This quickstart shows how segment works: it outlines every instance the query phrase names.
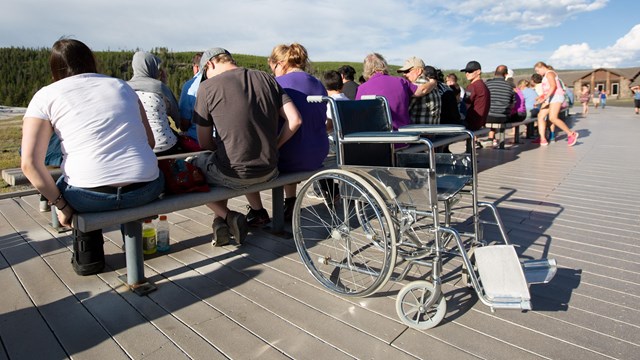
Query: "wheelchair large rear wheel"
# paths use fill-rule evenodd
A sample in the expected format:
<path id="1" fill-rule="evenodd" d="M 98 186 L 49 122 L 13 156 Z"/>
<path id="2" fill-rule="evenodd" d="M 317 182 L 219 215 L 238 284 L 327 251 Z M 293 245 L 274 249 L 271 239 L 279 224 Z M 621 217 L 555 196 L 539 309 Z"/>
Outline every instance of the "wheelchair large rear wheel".
<path id="1" fill-rule="evenodd" d="M 298 195 L 293 214 L 293 227 L 295 243 L 299 254 L 307 269 L 321 284 L 334 293 L 346 296 L 367 296 L 374 293 L 388 281 L 395 265 L 396 254 L 395 250 L 396 236 L 391 216 L 383 199 L 373 187 L 359 176 L 345 170 L 326 170 L 315 175 L 302 186 Z"/>

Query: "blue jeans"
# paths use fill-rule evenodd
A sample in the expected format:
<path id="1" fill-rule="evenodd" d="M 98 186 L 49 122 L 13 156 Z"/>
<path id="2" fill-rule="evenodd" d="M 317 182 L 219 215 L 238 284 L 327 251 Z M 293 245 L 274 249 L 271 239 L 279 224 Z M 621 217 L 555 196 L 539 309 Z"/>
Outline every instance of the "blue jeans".
<path id="1" fill-rule="evenodd" d="M 98 212 L 128 208 L 143 205 L 157 199 L 164 189 L 164 178 L 161 171 L 157 179 L 140 188 L 125 193 L 109 194 L 92 191 L 88 189 L 71 186 L 66 183 L 64 176 L 60 177 L 57 182 L 57 186 L 63 195 L 66 201 L 79 213 L 88 212 Z"/>

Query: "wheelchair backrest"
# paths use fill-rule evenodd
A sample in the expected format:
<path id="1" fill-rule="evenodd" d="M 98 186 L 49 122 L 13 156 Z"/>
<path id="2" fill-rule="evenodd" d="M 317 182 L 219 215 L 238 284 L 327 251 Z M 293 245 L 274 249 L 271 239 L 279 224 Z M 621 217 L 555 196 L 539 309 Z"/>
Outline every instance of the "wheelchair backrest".
<path id="1" fill-rule="evenodd" d="M 393 146 L 389 144 L 340 144 L 340 140 L 345 136 L 353 133 L 362 132 L 391 132 L 392 128 L 390 114 L 386 100 L 382 97 L 378 97 L 373 99 L 334 101 L 334 127 L 336 134 L 336 138 L 338 149 L 342 149 L 342 153 L 339 157 L 340 161 L 339 165 L 387 166 L 392 166 L 393 162 Z"/>

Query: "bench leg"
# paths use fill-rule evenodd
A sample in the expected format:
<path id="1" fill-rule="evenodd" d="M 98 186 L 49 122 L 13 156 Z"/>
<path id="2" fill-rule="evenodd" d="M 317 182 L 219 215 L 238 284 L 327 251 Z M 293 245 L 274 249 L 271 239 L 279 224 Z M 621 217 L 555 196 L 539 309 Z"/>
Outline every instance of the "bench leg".
<path id="1" fill-rule="evenodd" d="M 514 129 L 515 133 L 514 134 L 514 142 L 515 144 L 519 144 L 520 142 L 520 137 L 519 126 L 515 126 Z"/>
<path id="2" fill-rule="evenodd" d="M 506 125 L 503 124 L 499 129 L 499 149 L 505 149 L 505 139 Z"/>
<path id="3" fill-rule="evenodd" d="M 60 227 L 60 223 L 57 214 L 57 209 L 53 204 L 50 208 L 51 218 L 51 225 L 54 229 L 58 230 Z"/>
<path id="4" fill-rule="evenodd" d="M 157 289 L 155 285 L 147 281 L 144 275 L 144 263 L 142 241 L 142 223 L 139 221 L 133 221 L 124 224 L 124 236 L 127 274 L 119 277 L 132 291 L 141 296 L 145 295 Z"/>
<path id="5" fill-rule="evenodd" d="M 272 212 L 271 233 L 278 235 L 287 235 L 284 229 L 284 188 L 281 186 L 272 188 Z"/>
<path id="6" fill-rule="evenodd" d="M 51 227 L 59 233 L 67 232 L 72 230 L 70 227 L 62 226 L 59 221 L 57 214 L 57 209 L 56 207 L 52 205 L 50 209 L 51 215 Z"/>

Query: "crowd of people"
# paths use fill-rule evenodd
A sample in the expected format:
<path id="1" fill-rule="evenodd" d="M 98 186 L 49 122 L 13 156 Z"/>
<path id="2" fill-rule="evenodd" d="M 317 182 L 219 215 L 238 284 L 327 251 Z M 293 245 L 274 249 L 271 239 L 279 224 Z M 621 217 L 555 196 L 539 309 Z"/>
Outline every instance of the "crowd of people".
<path id="1" fill-rule="evenodd" d="M 314 170 L 321 167 L 330 149 L 333 116 L 324 103 L 310 103 L 306 100 L 309 95 L 331 96 L 337 100 L 357 100 L 367 95 L 385 95 L 389 104 L 394 129 L 410 124 L 459 124 L 475 131 L 489 124 L 521 120 L 537 112 L 541 146 L 547 144 L 546 119 L 567 133 L 570 147 L 576 143 L 578 134 L 570 130 L 558 117 L 564 98 L 564 87 L 551 67 L 541 62 L 535 65 L 536 76 L 515 85 L 509 78 L 512 73 L 504 64 L 495 69 L 495 78 L 483 81 L 480 63 L 471 60 L 462 71 L 469 82 L 466 89 L 460 88 L 456 74 L 447 75 L 416 57 L 409 58 L 397 72 L 403 76 L 393 76 L 384 57 L 376 52 L 365 56 L 361 83 L 355 82 L 356 70 L 347 65 L 325 73 L 320 80 L 311 75 L 308 52 L 300 43 L 276 45 L 267 60 L 271 73 L 240 67 L 226 48 L 212 48 L 192 58 L 193 77 L 184 84 L 178 101 L 163 82 L 161 62 L 155 55 L 141 51 L 135 53 L 132 60 L 133 76 L 128 82 L 98 74 L 93 53 L 83 42 L 62 38 L 53 45 L 50 64 L 54 82 L 38 91 L 30 102 L 24 118 L 22 149 L 22 169 L 35 188 L 57 208 L 61 224 L 69 226 L 74 212 L 104 211 L 138 206 L 156 199 L 164 189 L 164 178 L 157 165 L 157 156 L 196 150 L 209 150 L 186 159 L 201 170 L 209 183 L 239 189 L 270 181 L 282 173 Z M 258 192 L 246 195 L 249 205 L 247 215 L 231 210 L 225 200 L 206 204 L 214 213 L 212 228 L 213 244 L 224 245 L 232 240 L 241 245 L 251 227 L 262 227 L 271 221 Z M 73 268 L 81 275 L 98 273 L 104 265 L 102 231 L 84 233 L 74 230 Z M 59 137 L 63 154 L 63 174 L 56 183 L 45 168 L 48 141 L 54 133 Z M 296 199 L 296 184 L 285 185 L 284 215 L 290 221 Z"/>

